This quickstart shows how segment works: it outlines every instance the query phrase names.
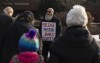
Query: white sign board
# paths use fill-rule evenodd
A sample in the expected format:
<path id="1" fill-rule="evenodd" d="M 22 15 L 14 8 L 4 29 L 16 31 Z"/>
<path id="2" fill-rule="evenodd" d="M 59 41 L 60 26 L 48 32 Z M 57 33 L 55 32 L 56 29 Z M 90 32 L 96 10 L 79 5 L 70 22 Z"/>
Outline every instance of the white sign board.
<path id="1" fill-rule="evenodd" d="M 42 40 L 45 41 L 51 41 L 55 38 L 56 34 L 56 23 L 52 22 L 42 22 Z"/>
<path id="2" fill-rule="evenodd" d="M 100 45 L 100 35 L 92 35 L 96 40 L 97 41 L 98 41 Z"/>

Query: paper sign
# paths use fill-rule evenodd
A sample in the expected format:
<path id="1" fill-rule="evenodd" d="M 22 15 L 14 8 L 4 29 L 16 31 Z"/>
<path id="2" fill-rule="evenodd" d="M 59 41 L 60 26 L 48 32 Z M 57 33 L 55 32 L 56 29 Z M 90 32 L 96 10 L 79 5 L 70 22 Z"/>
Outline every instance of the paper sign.
<path id="1" fill-rule="evenodd" d="M 56 23 L 54 22 L 42 22 L 42 40 L 45 41 L 51 41 L 55 38 L 56 34 Z"/>
<path id="2" fill-rule="evenodd" d="M 92 35 L 96 40 L 97 41 L 98 41 L 100 45 L 100 35 Z"/>

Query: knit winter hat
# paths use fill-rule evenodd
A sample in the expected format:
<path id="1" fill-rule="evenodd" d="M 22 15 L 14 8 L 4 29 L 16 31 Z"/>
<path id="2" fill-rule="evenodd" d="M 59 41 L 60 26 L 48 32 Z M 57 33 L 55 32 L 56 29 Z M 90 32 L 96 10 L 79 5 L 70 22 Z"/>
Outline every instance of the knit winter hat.
<path id="1" fill-rule="evenodd" d="M 23 34 L 20 39 L 19 42 L 19 50 L 22 51 L 28 51 L 37 52 L 39 49 L 39 40 L 36 33 L 36 30 L 32 29 L 30 29 L 29 32 Z"/>
<path id="2" fill-rule="evenodd" d="M 66 22 L 68 27 L 77 25 L 82 26 L 86 26 L 88 22 L 88 19 L 85 8 L 83 6 L 79 5 L 75 5 L 72 7 L 74 8 L 70 10 L 67 15 Z"/>
<path id="3" fill-rule="evenodd" d="M 23 52 L 19 54 L 13 56 L 10 62 L 11 63 L 39 63 L 40 58 L 38 54 L 35 52 Z M 42 62 L 41 61 L 41 63 L 42 63 Z"/>

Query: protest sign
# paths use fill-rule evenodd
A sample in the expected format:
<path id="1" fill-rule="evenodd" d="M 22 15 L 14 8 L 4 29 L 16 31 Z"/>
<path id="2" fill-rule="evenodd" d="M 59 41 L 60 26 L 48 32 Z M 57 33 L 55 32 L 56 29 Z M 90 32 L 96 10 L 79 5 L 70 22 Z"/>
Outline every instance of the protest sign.
<path id="1" fill-rule="evenodd" d="M 56 23 L 54 22 L 42 22 L 42 40 L 45 41 L 51 41 L 55 38 L 56 34 Z"/>

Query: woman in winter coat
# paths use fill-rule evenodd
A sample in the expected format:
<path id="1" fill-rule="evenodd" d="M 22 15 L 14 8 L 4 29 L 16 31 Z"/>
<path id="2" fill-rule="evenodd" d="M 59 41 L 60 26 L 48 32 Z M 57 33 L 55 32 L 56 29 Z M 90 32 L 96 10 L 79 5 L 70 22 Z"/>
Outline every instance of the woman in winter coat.
<path id="1" fill-rule="evenodd" d="M 86 26 L 88 22 L 88 18 L 84 7 L 79 5 L 76 5 L 72 8 L 74 9 L 72 9 L 68 12 L 66 20 L 67 26 L 68 27 L 65 31 L 63 35 L 62 33 L 62 36 L 58 37 L 53 43 L 50 48 L 50 56 L 48 62 L 49 63 L 100 63 L 100 51 L 99 53 L 100 47 L 100 43 L 99 45 L 96 41 L 91 35 Z"/>

